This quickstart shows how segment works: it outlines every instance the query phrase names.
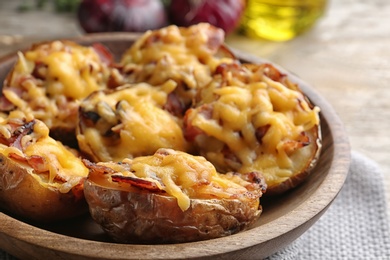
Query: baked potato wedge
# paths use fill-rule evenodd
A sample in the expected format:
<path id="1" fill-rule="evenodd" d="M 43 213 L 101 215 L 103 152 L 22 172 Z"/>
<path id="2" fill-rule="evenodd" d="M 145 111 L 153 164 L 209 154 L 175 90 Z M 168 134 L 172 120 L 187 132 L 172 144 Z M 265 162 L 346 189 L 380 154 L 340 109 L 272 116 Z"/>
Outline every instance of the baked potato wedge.
<path id="1" fill-rule="evenodd" d="M 144 83 L 126 85 L 113 90 L 98 91 L 93 93 L 80 104 L 79 119 L 77 130 L 77 138 L 80 150 L 92 160 L 96 162 L 103 161 L 120 161 L 125 158 L 130 158 L 147 155 L 152 155 L 158 148 L 170 148 L 178 150 L 186 150 L 186 143 L 182 131 L 179 120 L 164 109 L 163 108 L 167 101 L 167 96 L 176 86 L 175 81 L 168 81 L 159 87 Z"/>
<path id="2" fill-rule="evenodd" d="M 0 208 L 16 216 L 42 223 L 58 221 L 81 215 L 87 212 L 88 208 L 83 195 L 83 183 L 88 174 L 88 170 L 74 151 L 67 148 L 60 143 L 49 137 L 49 131 L 45 124 L 38 120 L 25 117 L 23 112 L 16 110 L 11 112 L 7 118 L 1 118 L 0 123 Z"/>
<path id="3" fill-rule="evenodd" d="M 170 107 L 170 112 L 177 116 L 182 117 L 185 111 L 190 105 L 199 88 L 201 88 L 211 80 L 211 76 L 216 67 L 222 62 L 227 63 L 234 61 L 234 56 L 224 45 L 224 38 L 225 34 L 223 30 L 206 23 L 202 23 L 187 27 L 180 27 L 173 25 L 156 30 L 146 32 L 123 54 L 119 65 L 124 76 L 124 81 L 128 83 L 135 83 L 144 82 L 154 85 L 160 85 L 164 83 L 168 80 L 174 80 L 177 84 L 177 88 L 171 93 L 169 97 L 175 106 Z"/>
<path id="4" fill-rule="evenodd" d="M 296 84 L 292 83 L 287 77 L 270 64 L 236 64 L 222 64 L 217 68 L 212 81 L 199 92 L 195 106 L 187 111 L 184 120 L 184 134 L 188 142 L 196 147 L 197 153 L 205 157 L 216 166 L 217 170 L 221 172 L 231 171 L 246 172 L 259 171 L 263 174 L 267 184 L 267 194 L 279 194 L 293 188 L 305 179 L 316 163 L 321 149 L 321 138 L 319 108 L 312 105 Z"/>
<path id="5" fill-rule="evenodd" d="M 110 53 L 103 45 L 83 46 L 71 41 L 61 41 L 57 40 L 35 44 L 28 51 L 18 53 L 18 60 L 6 78 L 2 90 L 2 96 L 0 100 L 0 111 L 7 112 L 17 109 L 32 114 L 34 118 L 41 120 L 49 127 L 51 136 L 69 145 L 76 144 L 75 131 L 79 101 L 85 98 L 93 91 L 106 88 L 113 70 L 110 66 L 113 61 Z"/>
<path id="6" fill-rule="evenodd" d="M 152 244 L 188 242 L 216 238 L 236 233 L 249 227 L 261 214 L 260 198 L 267 188 L 260 174 L 255 172 L 244 175 L 234 173 L 218 174 L 213 166 L 202 157 L 193 156 L 183 152 L 161 148 L 154 155 L 129 159 L 125 159 L 119 163 L 110 162 L 94 163 L 84 160 L 90 172 L 85 184 L 85 196 L 93 218 L 113 240 L 123 243 L 145 243 Z"/>

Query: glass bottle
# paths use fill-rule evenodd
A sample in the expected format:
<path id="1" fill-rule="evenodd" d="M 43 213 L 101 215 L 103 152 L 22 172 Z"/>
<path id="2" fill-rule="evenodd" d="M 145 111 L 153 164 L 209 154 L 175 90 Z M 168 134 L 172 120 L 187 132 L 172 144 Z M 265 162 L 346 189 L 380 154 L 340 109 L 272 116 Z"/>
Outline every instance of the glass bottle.
<path id="1" fill-rule="evenodd" d="M 246 35 L 253 38 L 261 38 L 276 41 L 284 41 L 289 40 L 311 28 L 320 17 L 324 14 L 326 7 L 326 0 L 247 0 L 247 6 L 241 22 L 240 29 L 241 32 Z"/>

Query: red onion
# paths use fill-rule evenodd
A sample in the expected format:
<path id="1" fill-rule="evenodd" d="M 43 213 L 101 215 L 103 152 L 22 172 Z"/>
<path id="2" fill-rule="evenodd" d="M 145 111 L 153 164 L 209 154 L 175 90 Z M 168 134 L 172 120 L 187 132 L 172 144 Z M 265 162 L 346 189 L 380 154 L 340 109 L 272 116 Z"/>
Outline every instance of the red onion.
<path id="1" fill-rule="evenodd" d="M 171 0 L 169 7 L 169 15 L 172 22 L 177 25 L 182 26 L 187 26 L 203 22 L 207 22 L 215 26 L 223 29 L 227 34 L 237 28 L 240 19 L 245 7 L 245 0 L 215 0 L 211 1 L 205 0 Z"/>
<path id="2" fill-rule="evenodd" d="M 80 25 L 87 33 L 98 32 L 124 31 L 137 32 L 143 32 L 147 30 L 157 29 L 167 25 L 167 18 L 163 4 L 160 0 L 84 0 L 79 4 L 78 17 Z"/>

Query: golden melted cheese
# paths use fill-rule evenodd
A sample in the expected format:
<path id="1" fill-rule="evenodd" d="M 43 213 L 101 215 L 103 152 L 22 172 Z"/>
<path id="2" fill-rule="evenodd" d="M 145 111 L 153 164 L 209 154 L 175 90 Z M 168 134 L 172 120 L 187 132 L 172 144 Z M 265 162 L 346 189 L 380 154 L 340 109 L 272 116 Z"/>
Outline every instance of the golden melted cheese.
<path id="1" fill-rule="evenodd" d="M 78 157 L 70 150 L 57 141 L 56 141 L 49 136 L 49 130 L 45 124 L 39 120 L 35 120 L 33 131 L 25 136 L 21 139 L 21 149 L 17 147 L 0 144 L 0 152 L 8 157 L 12 153 L 19 155 L 22 158 L 30 158 L 36 156 L 43 158 L 44 162 L 43 168 L 46 170 L 42 172 L 34 172 L 32 166 L 21 161 L 15 161 L 15 163 L 28 170 L 43 186 L 54 187 L 63 193 L 67 193 L 71 188 L 80 183 L 82 179 L 88 176 L 88 170 L 84 165 L 79 157 Z M 3 119 L 0 123 L 0 134 L 6 138 L 11 138 L 11 131 L 10 124 L 21 123 L 25 121 L 23 112 L 16 110 L 11 112 L 7 119 Z"/>
<path id="2" fill-rule="evenodd" d="M 100 92 L 95 93 L 81 104 L 81 108 L 84 113 L 94 112 L 101 118 L 92 126 L 88 126 L 82 122 L 77 136 L 81 149 L 90 153 L 93 153 L 95 160 L 108 161 L 119 161 L 127 157 L 134 157 L 144 155 L 151 155 L 159 148 L 173 148 L 179 150 L 185 150 L 186 143 L 179 123 L 175 118 L 166 111 L 161 108 L 166 102 L 167 94 L 172 91 L 176 85 L 173 81 L 169 81 L 159 88 L 143 83 L 125 87 L 117 90 L 110 93 Z M 115 135 L 106 135 L 106 131 L 112 131 Z"/>
<path id="3" fill-rule="evenodd" d="M 212 79 L 212 74 L 216 67 L 221 63 L 231 63 L 233 60 L 230 53 L 223 53 L 220 58 L 217 55 L 224 40 L 224 31 L 205 23 L 202 23 L 197 25 L 186 28 L 177 27 L 173 25 L 153 31 L 148 31 L 127 50 L 122 57 L 121 64 L 127 77 L 127 82 L 131 83 L 138 82 L 146 82 L 152 85 L 159 85 L 168 80 L 173 80 L 177 82 L 178 86 L 176 92 L 185 104 L 189 104 L 196 94 L 196 90 L 202 87 Z"/>
<path id="4" fill-rule="evenodd" d="M 267 185 L 271 186 L 292 176 L 311 159 L 309 151 L 316 150 L 317 128 L 319 124 L 319 108 L 310 105 L 303 94 L 297 89 L 273 80 L 264 74 L 254 73 L 248 73 L 245 82 L 238 80 L 231 74 L 224 78 L 216 76 L 213 82 L 203 90 L 202 97 L 197 108 L 189 110 L 187 114 L 186 123 L 202 131 L 202 135 L 195 138 L 202 154 L 220 169 L 247 172 L 258 170 L 265 174 Z M 288 149 L 288 145 L 299 143 L 303 132 L 310 138 L 310 145 L 296 150 L 303 155 L 299 162 L 291 158 L 294 152 Z M 263 137 L 258 137 L 258 131 L 265 128 Z M 247 80 L 251 77 L 257 80 Z M 220 84 L 226 84 L 222 88 Z"/>
<path id="5" fill-rule="evenodd" d="M 184 152 L 175 151 L 171 149 L 159 149 L 154 155 L 122 160 L 122 164 L 108 163 L 98 163 L 107 166 L 118 172 L 116 174 L 140 178 L 156 184 L 158 187 L 177 199 L 179 207 L 184 211 L 190 207 L 190 199 L 236 199 L 248 201 L 253 204 L 253 208 L 258 208 L 259 202 L 259 198 L 262 194 L 262 188 L 254 188 L 253 184 L 236 175 L 228 174 L 218 174 L 214 166 L 203 157 L 199 156 L 194 156 Z M 125 166 L 130 164 L 130 167 Z"/>
<path id="6" fill-rule="evenodd" d="M 34 117 L 43 121 L 47 124 L 49 128 L 56 127 L 65 127 L 74 128 L 77 114 L 78 102 L 96 90 L 105 88 L 109 72 L 108 66 L 101 61 L 96 51 L 91 47 L 85 47 L 72 42 L 62 41 L 55 41 L 34 46 L 31 50 L 23 53 L 18 53 L 19 58 L 13 69 L 5 82 L 3 90 L 4 96 L 13 104 L 18 108 L 28 113 L 33 113 Z"/>

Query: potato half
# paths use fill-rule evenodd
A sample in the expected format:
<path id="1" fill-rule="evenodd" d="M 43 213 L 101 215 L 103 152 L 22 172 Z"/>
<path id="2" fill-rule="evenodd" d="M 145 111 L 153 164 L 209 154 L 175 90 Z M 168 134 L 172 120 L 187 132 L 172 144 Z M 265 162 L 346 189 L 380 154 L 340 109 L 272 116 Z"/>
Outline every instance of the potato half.
<path id="1" fill-rule="evenodd" d="M 28 51 L 18 53 L 18 59 L 5 80 L 0 101 L 0 107 L 3 112 L 18 109 L 31 114 L 37 119 L 41 120 L 49 127 L 51 136 L 69 145 L 76 145 L 75 133 L 79 101 L 88 96 L 93 91 L 106 88 L 113 70 L 110 66 L 112 61 L 110 54 L 103 45 L 83 46 L 71 41 L 61 41 L 57 40 L 35 44 Z"/>
<path id="2" fill-rule="evenodd" d="M 199 23 L 199 24 L 187 27 L 180 27 L 173 25 L 156 30 L 146 32 L 123 54 L 120 62 L 121 70 L 124 76 L 124 81 L 128 83 L 135 83 L 144 82 L 154 85 L 160 85 L 164 83 L 168 80 L 174 80 L 177 84 L 177 88 L 171 93 L 169 97 L 173 102 L 169 102 L 172 106 L 167 109 L 177 116 L 183 117 L 185 111 L 190 105 L 199 88 L 201 88 L 209 82 L 216 67 L 222 62 L 227 63 L 234 61 L 234 56 L 224 45 L 224 31 L 221 29 L 206 23 Z"/>
<path id="3" fill-rule="evenodd" d="M 88 170 L 77 156 L 60 143 L 48 136 L 49 130 L 40 120 L 27 120 L 20 111 L 13 111 L 7 119 L 3 119 L 0 123 L 0 208 L 20 217 L 39 222 L 52 222 L 66 219 L 86 213 L 88 209 L 83 193 L 83 182 L 88 174 Z"/>
<path id="4" fill-rule="evenodd" d="M 216 172 L 214 167 L 202 157 L 196 157 L 189 154 L 168 149 L 159 149 L 154 155 L 136 158 L 132 160 L 126 159 L 119 163 L 108 162 L 95 164 L 85 160 L 90 170 L 89 176 L 85 183 L 85 196 L 88 203 L 92 217 L 115 241 L 125 243 L 178 243 L 210 239 L 225 236 L 236 233 L 249 227 L 261 214 L 260 198 L 267 187 L 259 173 L 253 172 L 244 176 L 231 173 L 223 175 Z"/>
<path id="5" fill-rule="evenodd" d="M 296 186 L 306 178 L 316 163 L 321 149 L 321 134 L 319 112 L 319 108 L 312 105 L 297 85 L 289 81 L 288 77 L 269 64 L 222 64 L 217 68 L 212 81 L 200 91 L 195 106 L 187 111 L 184 120 L 184 133 L 188 142 L 196 147 L 197 152 L 207 158 L 221 172 L 231 171 L 246 172 L 259 171 L 263 174 L 267 184 L 267 194 L 278 194 Z"/>
<path id="6" fill-rule="evenodd" d="M 167 101 L 167 95 L 177 86 L 173 81 L 169 81 L 160 86 L 152 86 L 146 83 L 131 84 L 112 90 L 98 91 L 93 93 L 80 104 L 79 119 L 77 130 L 77 138 L 80 149 L 84 153 L 92 160 L 96 162 L 103 161 L 120 161 L 125 158 L 130 158 L 147 155 L 152 155 L 158 148 L 171 148 L 177 150 L 186 150 L 186 143 L 182 131 L 179 120 L 164 109 L 163 108 Z"/>

